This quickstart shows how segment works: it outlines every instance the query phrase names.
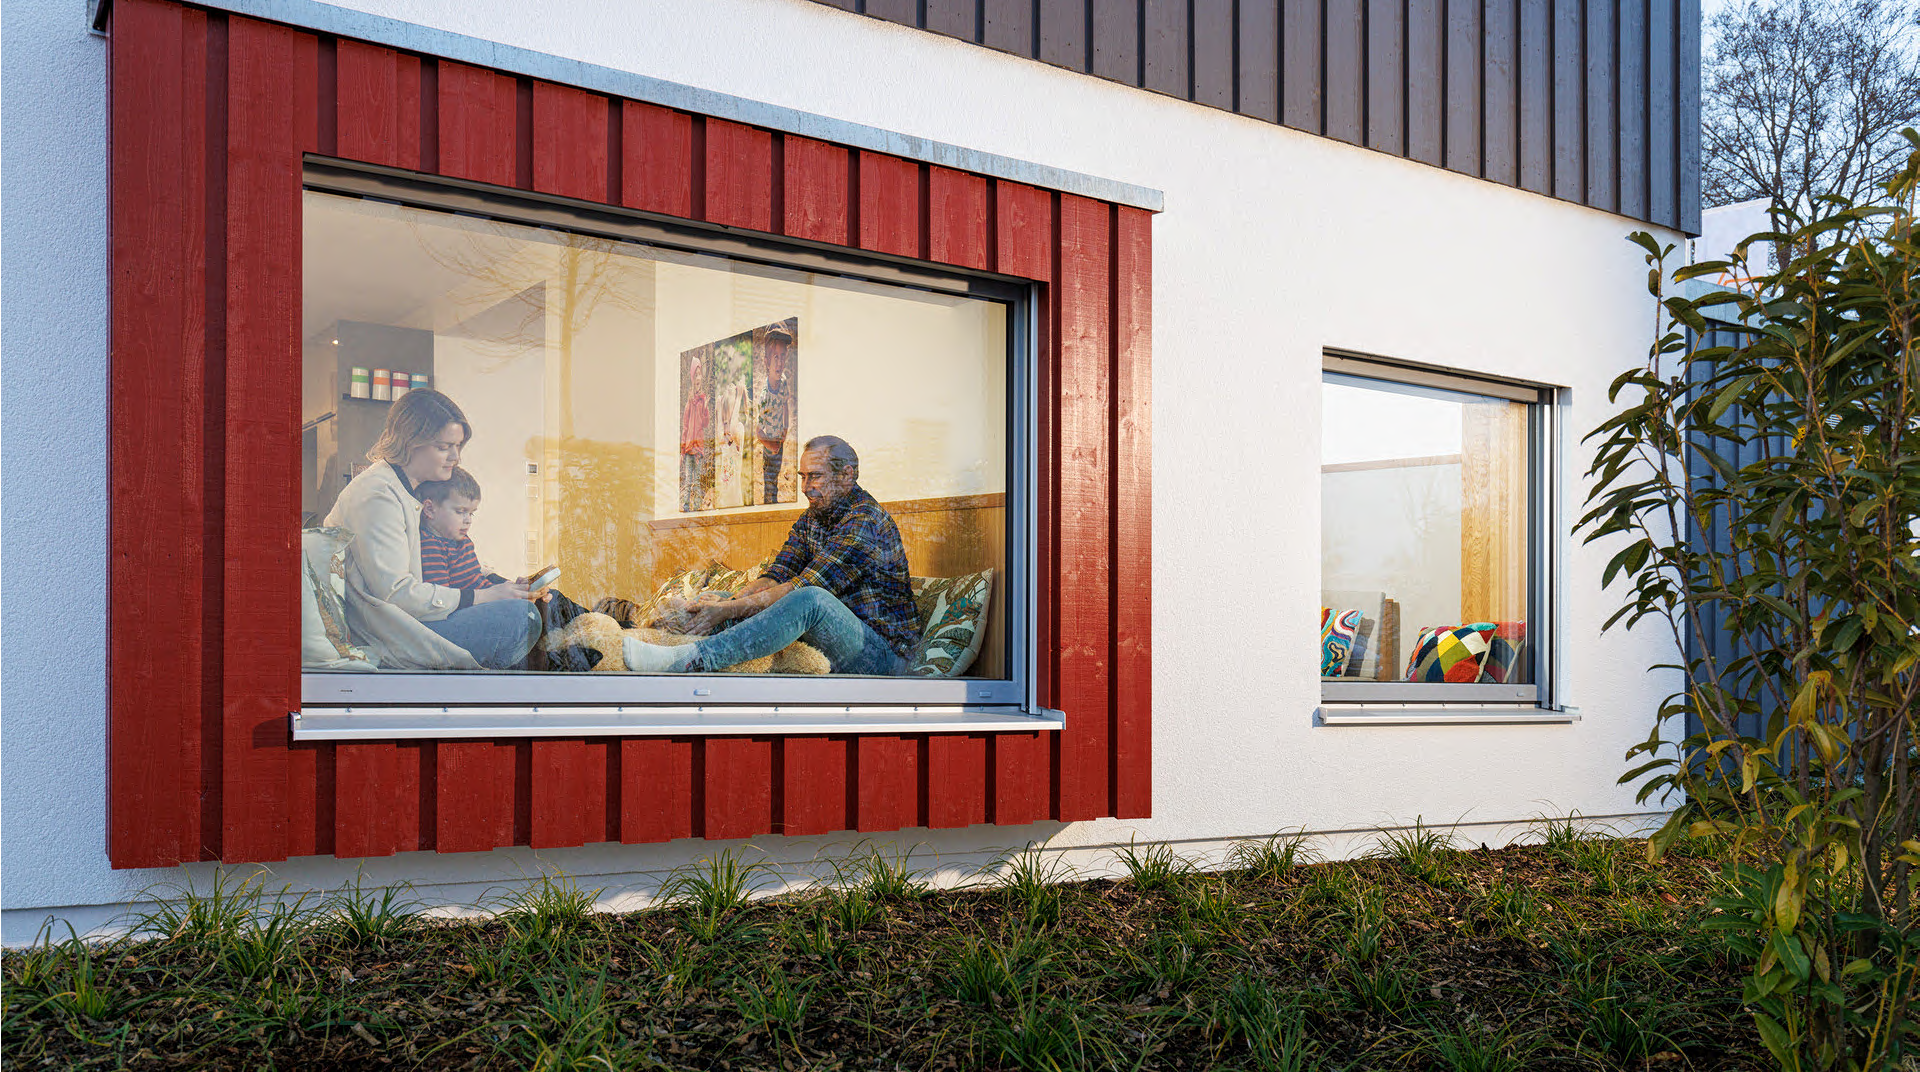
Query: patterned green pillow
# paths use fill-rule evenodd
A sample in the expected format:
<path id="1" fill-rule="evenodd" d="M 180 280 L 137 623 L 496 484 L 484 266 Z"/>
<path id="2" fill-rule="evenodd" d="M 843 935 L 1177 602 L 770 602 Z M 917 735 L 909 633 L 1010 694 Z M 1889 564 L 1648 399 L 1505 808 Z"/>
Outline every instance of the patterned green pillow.
<path id="1" fill-rule="evenodd" d="M 994 570 L 988 569 L 976 573 L 944 578 L 912 577 L 910 581 L 921 625 L 921 637 L 910 657 L 910 673 L 917 677 L 956 677 L 962 675 L 976 659 L 986 634 L 986 620 Z"/>

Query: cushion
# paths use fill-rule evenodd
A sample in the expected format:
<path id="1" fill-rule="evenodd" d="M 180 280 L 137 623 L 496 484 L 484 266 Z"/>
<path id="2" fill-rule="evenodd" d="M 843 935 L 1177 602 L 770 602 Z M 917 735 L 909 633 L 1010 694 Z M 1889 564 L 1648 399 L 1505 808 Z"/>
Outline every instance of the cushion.
<path id="1" fill-rule="evenodd" d="M 987 570 L 951 577 L 910 577 L 910 583 L 921 625 L 921 635 L 915 649 L 910 655 L 910 675 L 925 677 L 957 677 L 964 673 L 976 659 L 987 632 L 985 625 L 994 570 Z"/>
<path id="2" fill-rule="evenodd" d="M 351 642 L 345 611 L 345 554 L 355 535 L 345 527 L 323 527 L 302 530 L 302 662 L 304 666 L 336 668 L 371 668 L 371 658 Z M 368 664 L 364 667 L 338 665 L 344 662 L 348 664 Z"/>
<path id="3" fill-rule="evenodd" d="M 1346 660 L 1343 675 L 1351 679 L 1366 676 L 1362 670 L 1372 664 L 1377 668 L 1378 655 L 1375 634 L 1381 625 L 1374 618 L 1362 614 L 1353 636 L 1352 645 Z"/>
<path id="4" fill-rule="evenodd" d="M 1321 618 L 1321 676 L 1326 677 L 1343 676 L 1363 615 L 1359 609 L 1333 609 L 1323 606 Z"/>
<path id="5" fill-rule="evenodd" d="M 1384 592 L 1376 590 L 1344 590 L 1322 589 L 1322 606 L 1328 608 L 1358 608 L 1363 615 L 1345 664 L 1344 676 L 1368 679 L 1381 678 L 1380 660 L 1388 647 L 1381 633 L 1386 599 Z M 1387 675 L 1399 674 L 1401 668 L 1395 666 L 1387 668 Z"/>
<path id="6" fill-rule="evenodd" d="M 1431 683 L 1473 683 L 1479 680 L 1483 661 L 1489 647 L 1489 637 L 1495 628 L 1492 623 L 1473 623 L 1465 625 L 1423 627 L 1419 633 L 1410 656 L 1406 681 Z"/>
<path id="7" fill-rule="evenodd" d="M 1484 683 L 1521 683 L 1512 681 L 1517 671 L 1523 673 L 1520 666 L 1527 644 L 1527 625 L 1524 621 L 1493 622 L 1494 628 L 1489 637 L 1489 648 L 1482 665 L 1480 681 Z"/>

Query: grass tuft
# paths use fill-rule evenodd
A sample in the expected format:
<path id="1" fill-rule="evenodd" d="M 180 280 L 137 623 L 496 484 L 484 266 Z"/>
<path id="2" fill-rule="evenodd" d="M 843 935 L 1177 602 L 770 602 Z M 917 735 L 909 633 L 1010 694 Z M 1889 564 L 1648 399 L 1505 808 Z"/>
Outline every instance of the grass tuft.
<path id="1" fill-rule="evenodd" d="M 1128 846 L 1116 852 L 1115 857 L 1127 872 L 1129 880 L 1142 892 L 1154 892 L 1168 889 L 1194 870 L 1190 862 L 1176 854 L 1171 847 L 1163 843 L 1153 843 L 1144 848 L 1139 847 L 1136 840 L 1130 840 Z"/>
<path id="2" fill-rule="evenodd" d="M 739 910 L 773 880 L 772 870 L 765 862 L 745 863 L 731 850 L 725 850 L 672 872 L 661 886 L 661 900 L 681 908 L 683 921 L 690 933 L 703 941 L 712 942 L 724 932 Z"/>
<path id="3" fill-rule="evenodd" d="M 1315 857 L 1303 834 L 1282 832 L 1260 839 L 1247 839 L 1234 842 L 1229 849 L 1228 864 L 1232 870 L 1244 872 L 1248 877 L 1262 881 L 1277 881 L 1291 874 L 1297 866 L 1314 861 Z"/>

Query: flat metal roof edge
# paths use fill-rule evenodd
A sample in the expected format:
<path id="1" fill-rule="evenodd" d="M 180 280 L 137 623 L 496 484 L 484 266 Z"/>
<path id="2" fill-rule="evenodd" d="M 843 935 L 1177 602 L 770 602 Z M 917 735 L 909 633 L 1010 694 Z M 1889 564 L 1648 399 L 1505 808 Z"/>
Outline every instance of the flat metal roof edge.
<path id="1" fill-rule="evenodd" d="M 1165 208 L 1162 191 L 824 116 L 349 9 L 313 0 L 190 0 L 198 6 L 583 88 L 768 129 L 776 130 L 1156 212 Z M 104 33 L 113 0 L 88 0 L 90 27 Z"/>

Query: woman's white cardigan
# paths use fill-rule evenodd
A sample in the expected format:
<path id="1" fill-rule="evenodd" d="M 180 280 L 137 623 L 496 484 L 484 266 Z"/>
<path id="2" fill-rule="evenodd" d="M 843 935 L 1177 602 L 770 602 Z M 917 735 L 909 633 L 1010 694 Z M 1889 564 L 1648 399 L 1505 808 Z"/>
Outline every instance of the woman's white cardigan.
<path id="1" fill-rule="evenodd" d="M 442 620 L 460 607 L 461 590 L 422 581 L 419 504 L 390 463 L 376 461 L 344 488 L 324 523 L 349 529 L 356 536 L 346 553 L 346 610 L 352 639 L 367 648 L 383 669 L 481 669 L 468 652 L 427 629 L 422 622 Z"/>

